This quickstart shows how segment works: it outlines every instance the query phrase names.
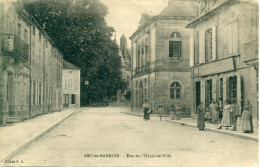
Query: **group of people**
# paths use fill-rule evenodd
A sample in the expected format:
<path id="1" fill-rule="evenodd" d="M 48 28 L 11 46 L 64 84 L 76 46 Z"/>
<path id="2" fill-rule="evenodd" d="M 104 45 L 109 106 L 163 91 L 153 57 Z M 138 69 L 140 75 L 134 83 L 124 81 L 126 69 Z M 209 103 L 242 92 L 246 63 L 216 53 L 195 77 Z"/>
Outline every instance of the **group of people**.
<path id="1" fill-rule="evenodd" d="M 227 99 L 224 103 L 224 106 L 221 99 L 219 99 L 218 104 L 213 100 L 208 109 L 207 107 L 205 113 L 204 110 L 202 102 L 200 102 L 199 106 L 198 106 L 196 111 L 197 117 L 197 126 L 200 130 L 204 130 L 205 126 L 205 121 L 216 124 L 220 123 L 220 125 L 217 129 L 222 129 L 222 127 L 226 127 L 226 129 L 227 129 L 232 126 L 232 131 L 236 131 L 237 119 L 241 114 L 241 109 L 240 111 L 239 106 L 236 101 L 236 100 L 232 99 L 230 103 Z M 243 108 L 242 119 L 242 130 L 246 133 L 253 133 L 252 112 L 251 107 L 248 100 L 246 100 Z"/>
<path id="2" fill-rule="evenodd" d="M 173 103 L 170 107 L 170 114 L 171 120 L 178 119 L 176 120 L 180 120 L 181 116 L 181 107 L 179 105 L 175 105 Z M 152 111 L 150 109 L 149 105 L 148 100 L 145 100 L 143 106 L 144 117 L 143 117 L 145 121 L 150 120 L 150 115 Z M 159 115 L 160 121 L 161 121 L 163 116 L 165 112 L 163 107 L 162 105 L 158 105 L 157 111 Z"/>

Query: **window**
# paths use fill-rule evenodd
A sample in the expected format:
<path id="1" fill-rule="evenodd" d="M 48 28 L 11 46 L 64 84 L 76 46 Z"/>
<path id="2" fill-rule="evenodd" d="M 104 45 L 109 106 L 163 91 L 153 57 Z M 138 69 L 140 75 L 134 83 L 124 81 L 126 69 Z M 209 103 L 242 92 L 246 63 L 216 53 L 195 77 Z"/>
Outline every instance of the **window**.
<path id="1" fill-rule="evenodd" d="M 41 91 L 42 87 L 40 82 L 39 84 L 39 94 L 38 92 L 39 100 L 39 105 L 42 105 L 42 101 L 41 103 L 42 100 L 41 97 L 42 96 Z"/>
<path id="2" fill-rule="evenodd" d="M 219 94 L 220 92 L 219 98 L 220 96 L 223 100 L 223 78 L 220 78 L 220 91 Z"/>
<path id="3" fill-rule="evenodd" d="M 173 82 L 170 86 L 170 98 L 176 99 L 180 98 L 181 90 L 181 85 L 177 82 Z"/>
<path id="4" fill-rule="evenodd" d="M 33 26 L 33 36 L 35 36 L 35 26 Z"/>
<path id="5" fill-rule="evenodd" d="M 73 94 L 71 96 L 71 104 L 76 104 L 76 96 L 77 95 Z"/>
<path id="6" fill-rule="evenodd" d="M 208 62 L 212 60 L 212 29 L 208 29 L 206 32 L 205 43 L 206 44 L 205 49 L 205 62 Z"/>
<path id="7" fill-rule="evenodd" d="M 27 42 L 28 42 L 28 32 L 25 28 L 24 33 L 24 41 Z"/>
<path id="8" fill-rule="evenodd" d="M 39 40 L 41 43 L 41 33 L 39 31 Z"/>
<path id="9" fill-rule="evenodd" d="M 182 39 L 180 33 L 176 32 L 174 32 L 170 35 L 169 46 L 169 58 L 172 60 L 180 60 L 181 58 L 181 51 Z"/>
<path id="10" fill-rule="evenodd" d="M 209 107 L 212 100 L 212 96 L 213 98 L 212 93 L 212 80 L 210 79 L 211 80 L 207 80 L 205 84 L 205 98 L 206 96 L 205 103 L 206 107 Z"/>
<path id="11" fill-rule="evenodd" d="M 73 79 L 72 78 L 68 78 L 67 81 L 67 88 L 69 89 L 73 89 Z"/>
<path id="12" fill-rule="evenodd" d="M 231 77 L 229 77 L 229 92 L 228 90 L 229 94 L 229 100 L 233 99 L 237 100 L 237 77 L 235 76 Z"/>
<path id="13" fill-rule="evenodd" d="M 18 37 L 21 38 L 21 26 L 22 25 L 18 24 Z"/>
<path id="14" fill-rule="evenodd" d="M 236 20 L 235 22 L 233 22 L 229 24 L 228 25 L 228 35 L 227 33 L 228 41 L 228 53 L 229 55 L 233 55 L 238 54 L 238 33 L 237 29 L 238 25 Z"/>

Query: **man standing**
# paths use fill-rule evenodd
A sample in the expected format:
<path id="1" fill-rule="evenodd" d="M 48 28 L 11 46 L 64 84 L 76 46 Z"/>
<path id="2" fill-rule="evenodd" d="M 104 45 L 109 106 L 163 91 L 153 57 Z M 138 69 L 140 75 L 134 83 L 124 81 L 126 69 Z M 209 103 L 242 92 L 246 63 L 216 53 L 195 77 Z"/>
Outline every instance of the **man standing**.
<path id="1" fill-rule="evenodd" d="M 239 107 L 236 101 L 236 99 L 235 101 L 233 98 L 231 107 L 232 117 L 232 122 L 233 126 L 232 131 L 236 131 L 236 129 L 237 117 L 241 114 L 239 110 Z"/>
<path id="2" fill-rule="evenodd" d="M 219 118 L 220 122 L 221 122 L 223 115 L 223 104 L 221 96 L 219 99 L 218 97 L 218 101 L 217 105 L 218 103 L 218 108 Z"/>

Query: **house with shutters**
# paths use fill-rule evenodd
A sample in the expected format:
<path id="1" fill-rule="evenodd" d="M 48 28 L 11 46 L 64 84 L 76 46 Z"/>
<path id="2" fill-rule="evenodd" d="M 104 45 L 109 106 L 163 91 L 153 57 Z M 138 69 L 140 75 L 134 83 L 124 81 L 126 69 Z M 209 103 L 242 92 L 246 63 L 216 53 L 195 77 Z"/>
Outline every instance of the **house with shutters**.
<path id="1" fill-rule="evenodd" d="M 52 40 L 34 18 L 25 10 L 21 1 L 12 1 L 4 0 L 0 2 L 0 125 L 10 123 L 34 117 L 42 114 L 62 110 L 62 92 L 61 88 L 62 82 L 62 66 L 63 56 Z"/>
<path id="2" fill-rule="evenodd" d="M 63 60 L 62 82 L 62 86 L 63 102 L 63 108 L 76 108 L 80 107 L 80 69 L 76 66 L 65 60 Z"/>
<path id="3" fill-rule="evenodd" d="M 168 6 L 161 13 L 155 16 L 150 16 L 146 14 L 142 15 L 138 29 L 130 36 L 132 47 L 132 89 L 131 97 L 132 105 L 132 110 L 141 110 L 144 100 L 148 99 L 152 109 L 156 114 L 158 105 L 162 105 L 167 112 L 171 104 L 178 105 L 182 108 L 182 115 L 190 116 L 191 112 L 190 102 L 192 99 L 191 78 L 190 76 L 191 72 L 189 64 L 191 49 L 190 43 L 193 30 L 184 27 L 197 16 L 196 0 L 168 0 Z"/>
<path id="4" fill-rule="evenodd" d="M 191 54 L 190 61 L 192 81 L 192 90 L 193 94 L 192 109 L 195 110 L 201 100 L 203 103 L 205 108 L 209 106 L 211 101 L 220 98 L 224 101 L 233 99 L 237 100 L 241 110 L 243 110 L 243 105 L 245 100 L 249 100 L 252 107 L 254 121 L 258 119 L 258 5 L 256 1 L 230 0 L 217 0 L 213 1 L 207 0 L 200 0 L 198 3 L 198 8 L 199 16 L 188 24 L 186 27 L 193 30 L 193 40 L 192 48 L 193 54 Z"/>

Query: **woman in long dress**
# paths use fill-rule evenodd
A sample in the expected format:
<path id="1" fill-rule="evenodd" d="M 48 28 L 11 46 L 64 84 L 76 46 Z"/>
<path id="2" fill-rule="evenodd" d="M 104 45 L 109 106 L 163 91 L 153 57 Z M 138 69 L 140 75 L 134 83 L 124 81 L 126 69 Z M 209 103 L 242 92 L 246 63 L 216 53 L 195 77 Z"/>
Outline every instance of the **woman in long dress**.
<path id="1" fill-rule="evenodd" d="M 202 129 L 203 131 L 205 126 L 205 125 L 204 110 L 202 106 L 202 102 L 200 102 L 199 106 L 198 106 L 196 111 L 197 117 L 197 126 L 201 132 Z"/>
<path id="2" fill-rule="evenodd" d="M 253 132 L 252 119 L 252 110 L 248 100 L 246 100 L 245 103 L 242 115 L 242 129 L 244 132 L 245 133 L 251 133 Z"/>
<path id="3" fill-rule="evenodd" d="M 217 129 L 221 129 L 223 125 L 225 127 L 226 127 L 227 130 L 229 126 L 230 128 L 231 126 L 231 120 L 230 118 L 231 106 L 228 102 L 227 99 L 224 104 L 223 111 L 223 116 L 221 122 L 221 126 Z"/>
<path id="4" fill-rule="evenodd" d="M 214 99 L 210 105 L 210 110 L 212 114 L 212 123 L 217 124 L 218 124 L 219 118 L 219 111 L 218 113 L 216 102 L 215 103 Z"/>
<path id="5" fill-rule="evenodd" d="M 147 121 L 148 120 L 150 120 L 150 115 L 149 110 L 150 112 L 150 108 L 147 98 L 144 102 L 143 106 L 144 118 L 143 119 Z"/>

